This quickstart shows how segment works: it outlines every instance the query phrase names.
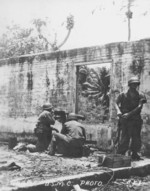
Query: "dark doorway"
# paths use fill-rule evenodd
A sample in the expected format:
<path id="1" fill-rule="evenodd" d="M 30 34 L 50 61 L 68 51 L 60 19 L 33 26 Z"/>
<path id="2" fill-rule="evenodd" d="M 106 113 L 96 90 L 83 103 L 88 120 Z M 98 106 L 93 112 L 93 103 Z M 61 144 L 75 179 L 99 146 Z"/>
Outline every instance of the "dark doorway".
<path id="1" fill-rule="evenodd" d="M 92 123 L 96 123 L 103 122 L 103 123 L 109 119 L 109 106 L 110 86 L 110 73 L 111 63 L 105 63 L 101 64 L 102 63 L 98 64 L 82 65 L 77 66 L 77 77 L 76 98 L 76 112 L 85 116 L 86 116 L 86 121 Z"/>

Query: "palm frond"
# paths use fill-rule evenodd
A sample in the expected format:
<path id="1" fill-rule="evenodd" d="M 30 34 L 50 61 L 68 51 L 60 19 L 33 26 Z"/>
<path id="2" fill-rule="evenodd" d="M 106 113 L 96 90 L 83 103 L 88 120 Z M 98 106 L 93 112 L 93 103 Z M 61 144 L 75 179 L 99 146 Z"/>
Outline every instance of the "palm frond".
<path id="1" fill-rule="evenodd" d="M 84 84 L 83 82 L 83 87 L 87 88 L 91 88 L 93 90 L 97 90 L 98 88 L 92 84 L 91 84 L 87 82 L 85 82 Z"/>

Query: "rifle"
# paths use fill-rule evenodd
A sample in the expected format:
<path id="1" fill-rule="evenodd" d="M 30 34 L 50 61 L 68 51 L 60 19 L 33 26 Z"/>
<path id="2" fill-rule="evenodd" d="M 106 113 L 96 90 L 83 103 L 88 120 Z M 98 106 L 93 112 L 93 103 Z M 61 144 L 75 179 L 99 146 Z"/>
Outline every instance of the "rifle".
<path id="1" fill-rule="evenodd" d="M 121 131 L 121 128 L 120 117 L 117 125 L 117 136 L 114 142 L 114 146 L 115 145 L 119 144 Z"/>

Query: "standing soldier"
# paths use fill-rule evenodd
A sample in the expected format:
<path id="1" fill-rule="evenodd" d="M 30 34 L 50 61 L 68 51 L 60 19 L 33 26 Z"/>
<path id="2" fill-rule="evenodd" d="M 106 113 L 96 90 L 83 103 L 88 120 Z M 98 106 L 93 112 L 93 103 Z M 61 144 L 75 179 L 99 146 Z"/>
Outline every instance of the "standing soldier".
<path id="1" fill-rule="evenodd" d="M 132 152 L 132 159 L 135 160 L 139 160 L 141 159 L 138 153 L 141 147 L 141 132 L 142 122 L 141 116 L 140 114 L 144 103 L 146 103 L 146 99 L 144 95 L 138 92 L 138 90 L 140 83 L 138 77 L 132 77 L 128 82 L 129 90 L 125 93 L 120 93 L 116 101 L 116 105 L 117 115 L 119 118 L 119 122 L 121 130 L 121 138 L 119 146 L 118 144 L 118 149 L 117 153 L 120 154 L 125 155 L 126 151 L 130 149 Z"/>
<path id="2" fill-rule="evenodd" d="M 52 130 L 59 131 L 57 130 L 51 126 L 54 125 L 55 121 L 54 117 L 53 106 L 49 103 L 47 103 L 43 105 L 43 112 L 39 115 L 35 130 L 35 133 L 38 139 L 36 146 L 36 151 L 41 152 L 47 150 L 47 148 L 51 140 L 52 136 Z"/>

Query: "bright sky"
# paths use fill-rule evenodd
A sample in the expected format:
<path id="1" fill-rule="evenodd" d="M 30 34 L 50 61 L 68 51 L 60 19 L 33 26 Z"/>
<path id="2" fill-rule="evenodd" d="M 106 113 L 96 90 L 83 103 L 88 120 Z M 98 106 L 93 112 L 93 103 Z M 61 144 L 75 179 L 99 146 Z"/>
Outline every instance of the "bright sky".
<path id="1" fill-rule="evenodd" d="M 29 26 L 29 24 L 33 18 L 43 18 L 47 17 L 51 22 L 51 26 L 53 26 L 53 31 L 57 31 L 59 43 L 63 40 L 67 32 L 62 24 L 66 19 L 66 17 L 70 14 L 74 15 L 75 24 L 71 34 L 67 42 L 61 49 L 69 49 L 89 46 L 100 45 L 113 42 L 123 41 L 127 41 L 128 37 L 128 26 L 126 17 L 125 12 L 127 11 L 127 7 L 120 10 L 121 6 L 126 4 L 129 0 L 0 0 L 0 35 L 5 31 L 5 27 L 11 23 L 12 21 L 17 24 L 24 26 Z M 134 6 L 130 8 L 133 13 L 133 17 L 131 20 L 131 40 L 136 40 L 150 37 L 150 29 L 149 25 L 150 17 L 150 0 L 134 0 Z"/>

